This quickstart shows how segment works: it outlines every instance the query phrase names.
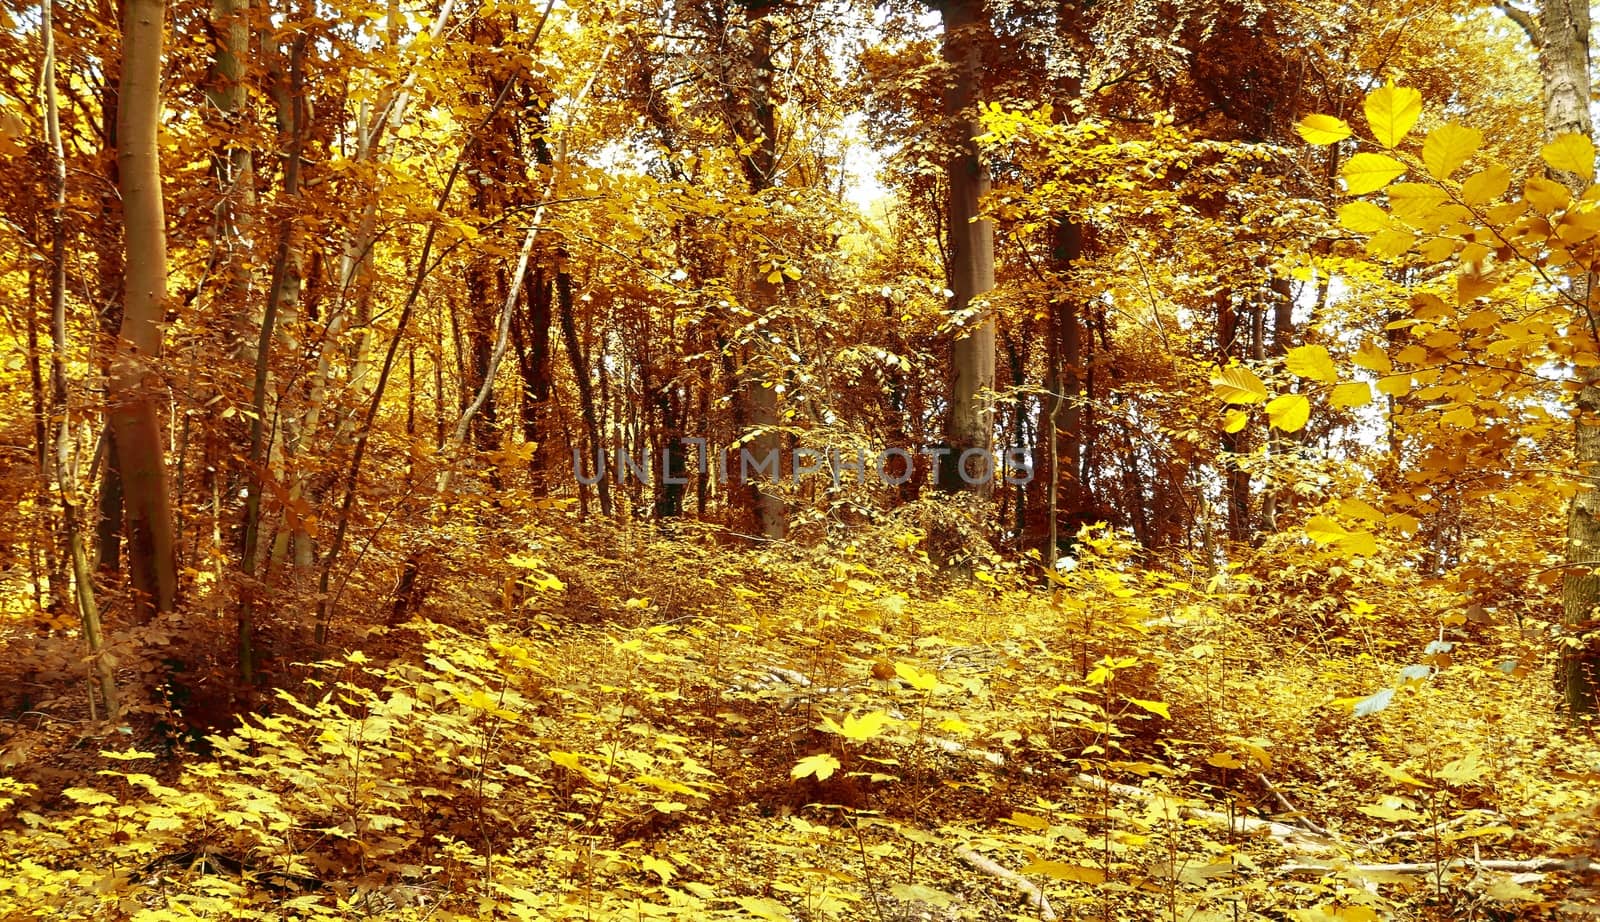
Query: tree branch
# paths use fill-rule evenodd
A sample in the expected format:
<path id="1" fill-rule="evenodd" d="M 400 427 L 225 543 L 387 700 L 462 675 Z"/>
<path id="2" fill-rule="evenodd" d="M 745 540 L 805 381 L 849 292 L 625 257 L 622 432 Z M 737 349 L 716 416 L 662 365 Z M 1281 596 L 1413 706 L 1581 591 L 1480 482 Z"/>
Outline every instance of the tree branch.
<path id="1" fill-rule="evenodd" d="M 1521 27 L 1536 50 L 1543 48 L 1543 36 L 1541 27 L 1531 13 L 1504 2 L 1499 2 L 1494 5 L 1509 19 Z"/>

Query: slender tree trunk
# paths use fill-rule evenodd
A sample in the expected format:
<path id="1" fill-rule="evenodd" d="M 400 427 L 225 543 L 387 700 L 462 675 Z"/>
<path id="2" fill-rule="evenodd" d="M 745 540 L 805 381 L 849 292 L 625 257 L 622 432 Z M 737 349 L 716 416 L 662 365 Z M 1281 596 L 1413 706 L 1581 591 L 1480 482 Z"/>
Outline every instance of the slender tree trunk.
<path id="1" fill-rule="evenodd" d="M 994 286 L 994 231 L 992 221 L 980 218 L 981 201 L 990 188 L 988 168 L 981 161 L 975 138 L 982 133 L 974 109 L 979 101 L 980 81 L 984 72 L 983 49 L 989 32 L 984 0 L 945 0 L 936 4 L 944 20 L 943 58 L 952 71 L 943 109 L 955 133 L 955 149 L 946 166 L 949 198 L 948 235 L 950 258 L 950 314 L 960 319 L 951 352 L 949 402 L 944 436 L 951 452 L 944 459 L 952 467 L 938 480 L 947 487 L 967 488 L 987 497 L 993 480 L 972 476 L 973 484 L 956 475 L 964 451 L 993 451 L 993 412 L 989 395 L 995 384 L 996 323 L 991 311 L 979 303 Z"/>
<path id="2" fill-rule="evenodd" d="M 103 574 L 117 574 L 121 568 L 121 561 L 124 497 L 119 455 L 114 428 L 107 425 L 102 427 L 105 452 L 98 498 L 98 512 L 96 532 L 96 570 Z"/>
<path id="3" fill-rule="evenodd" d="M 1230 541 L 1240 544 L 1249 543 L 1251 534 L 1249 517 L 1250 499 L 1250 477 L 1239 461 L 1245 447 L 1245 433 L 1242 431 L 1222 434 L 1220 463 L 1224 473 L 1224 500 L 1227 512 L 1227 532 Z M 1223 291 L 1217 294 L 1214 300 L 1216 311 L 1216 336 L 1219 364 L 1226 365 L 1229 359 L 1237 357 L 1241 350 L 1238 316 L 1233 305 L 1231 292 Z"/>
<path id="4" fill-rule="evenodd" d="M 1577 489 L 1569 508 L 1566 555 L 1569 566 L 1563 584 L 1563 621 L 1569 633 L 1563 648 L 1559 674 L 1564 707 L 1573 720 L 1600 711 L 1600 619 L 1595 618 L 1600 599 L 1600 468 L 1600 369 L 1584 369 L 1576 402 L 1574 459 L 1577 470 Z M 1594 134 L 1590 114 L 1590 10 L 1586 0 L 1541 0 L 1538 34 L 1544 95 L 1544 130 L 1548 140 L 1565 133 Z M 1576 317 L 1575 329 L 1591 330 L 1594 310 L 1591 300 L 1594 279 L 1592 271 L 1574 276 L 1570 294 L 1587 316 Z M 1563 183 L 1577 198 L 1587 185 L 1581 176 L 1553 171 L 1552 178 Z"/>
<path id="5" fill-rule="evenodd" d="M 122 72 L 118 110 L 119 176 L 124 215 L 126 257 L 123 318 L 108 380 L 109 417 L 115 436 L 124 479 L 130 584 L 135 592 L 135 620 L 144 621 L 157 612 L 172 611 L 177 593 L 175 539 L 158 410 L 162 387 L 159 374 L 167 280 L 166 247 L 158 140 L 165 0 L 125 0 L 122 16 Z"/>
<path id="6" fill-rule="evenodd" d="M 268 404 L 271 348 L 280 315 L 294 311 L 298 293 L 294 240 L 301 156 L 305 132 L 304 96 L 294 90 L 302 88 L 305 35 L 293 38 L 287 74 L 278 75 L 288 82 L 279 89 L 279 134 L 288 143 L 283 173 L 283 206 L 271 276 L 256 345 L 251 421 L 246 469 L 247 486 L 244 525 L 244 544 L 241 556 L 244 584 L 237 619 L 237 656 L 240 679 L 247 687 L 256 681 L 255 614 L 260 589 L 256 576 L 262 521 L 262 498 L 268 461 L 268 421 L 270 416 L 285 417 Z M 291 525 L 297 543 L 303 539 L 303 524 Z"/>
<path id="7" fill-rule="evenodd" d="M 1279 360 L 1286 356 L 1293 339 L 1293 296 L 1290 280 L 1283 276 L 1275 276 L 1269 286 L 1272 297 L 1272 331 L 1270 355 Z M 1280 508 L 1280 490 L 1269 487 L 1263 495 L 1261 505 L 1261 527 L 1264 532 L 1276 532 L 1278 528 L 1277 519 Z M 1294 438 L 1273 428 L 1269 435 L 1269 451 L 1276 459 L 1297 442 Z"/>
<path id="8" fill-rule="evenodd" d="M 602 514 L 608 518 L 613 514 L 605 462 L 604 451 L 587 363 L 584 361 L 576 327 L 570 276 L 562 267 L 556 273 L 557 305 L 560 324 L 568 358 L 578 391 L 581 411 L 587 439 L 587 462 L 595 465 L 592 474 L 598 491 Z M 585 464 L 585 459 L 575 457 L 575 466 Z M 580 470 L 575 470 L 575 477 L 584 473 Z"/>
<path id="9" fill-rule="evenodd" d="M 49 217 L 51 278 L 49 288 L 52 342 L 51 382 L 52 386 L 51 415 L 59 421 L 54 446 L 54 477 L 63 517 L 63 526 L 68 556 L 72 566 L 79 616 L 92 673 L 97 680 L 108 719 L 116 719 L 120 711 L 113 663 L 105 655 L 100 619 L 85 538 L 79 514 L 76 472 L 70 462 L 73 456 L 67 375 L 66 270 L 66 166 L 60 126 L 52 0 L 43 0 L 41 7 L 41 32 L 45 43 L 41 79 L 45 96 L 46 146 L 50 163 L 51 205 Z"/>
<path id="10" fill-rule="evenodd" d="M 66 566 L 58 552 L 58 539 L 53 519 L 55 507 L 51 486 L 54 476 L 53 452 L 49 421 L 54 411 L 44 385 L 38 329 L 37 288 L 34 273 L 30 268 L 29 294 L 26 312 L 26 324 L 37 472 L 36 504 L 48 586 L 48 600 L 43 604 L 52 615 L 61 615 L 68 605 Z M 53 309 L 55 294 L 55 272 L 57 267 L 52 262 L 49 301 Z M 35 585 L 36 593 L 41 592 L 45 587 Z M 57 363 L 53 356 L 52 367 Z"/>
<path id="11" fill-rule="evenodd" d="M 548 441 L 551 435 L 547 433 L 552 385 L 550 354 L 550 330 L 552 318 L 552 285 L 543 266 L 534 269 L 524 294 L 525 313 L 513 326 L 519 371 L 522 381 L 521 423 L 525 442 L 534 446 L 529 460 L 530 489 L 534 497 L 548 496 Z"/>
<path id="12" fill-rule="evenodd" d="M 124 263 L 123 218 L 119 194 L 120 176 L 117 154 L 118 102 L 120 94 L 120 65 L 114 60 L 105 63 L 106 73 L 99 97 L 102 144 L 99 155 L 104 182 L 94 184 L 99 206 L 94 232 L 97 261 L 97 319 L 106 343 L 115 343 L 122 321 L 122 293 L 124 285 Z M 124 487 L 114 430 L 108 423 L 103 427 L 105 448 L 98 501 L 98 514 L 95 558 L 98 572 L 109 575 L 120 572 L 124 523 Z M 108 21 L 116 15 L 115 6 L 102 1 L 98 8 Z"/>
<path id="13" fill-rule="evenodd" d="M 1060 535 L 1062 513 L 1066 513 L 1068 524 L 1078 523 L 1090 504 L 1089 493 L 1081 473 L 1084 448 L 1084 342 L 1080 303 L 1074 295 L 1063 293 L 1051 297 L 1047 306 L 1046 365 L 1035 447 L 1035 490 L 1042 495 L 1042 502 L 1036 500 L 1033 506 L 1045 515 L 1044 528 L 1038 531 L 1042 566 L 1050 567 L 1058 557 L 1060 543 L 1073 541 L 1074 535 Z M 1083 253 L 1083 228 L 1076 222 L 1063 216 L 1056 220 L 1052 243 L 1052 262 L 1057 278 L 1065 282 Z"/>

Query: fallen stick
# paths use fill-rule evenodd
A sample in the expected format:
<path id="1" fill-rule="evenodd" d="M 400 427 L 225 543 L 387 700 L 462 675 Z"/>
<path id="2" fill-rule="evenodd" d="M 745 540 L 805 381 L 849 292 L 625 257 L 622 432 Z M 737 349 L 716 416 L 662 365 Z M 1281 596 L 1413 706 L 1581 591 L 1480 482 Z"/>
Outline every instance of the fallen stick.
<path id="1" fill-rule="evenodd" d="M 1417 838 L 1432 835 L 1463 824 L 1475 819 L 1486 819 L 1504 822 L 1505 818 L 1501 815 L 1492 811 L 1474 810 L 1422 830 L 1407 830 L 1376 837 L 1367 843 L 1366 848 L 1376 848 L 1392 842 Z"/>
<path id="2" fill-rule="evenodd" d="M 1287 845 L 1291 845 L 1305 852 L 1320 853 L 1332 850 L 1335 844 L 1325 837 L 1292 825 L 1246 816 L 1232 816 L 1187 804 L 1177 797 L 1167 797 L 1176 805 L 1178 815 L 1230 828 L 1232 832 L 1245 835 L 1267 834 Z M 1135 786 L 1106 781 L 1091 775 L 1079 774 L 1072 781 L 1080 787 L 1110 793 L 1124 798 L 1148 802 L 1159 795 Z"/>
<path id="3" fill-rule="evenodd" d="M 1027 897 L 1031 906 L 1039 913 L 1041 919 L 1047 922 L 1055 922 L 1057 917 L 1042 890 L 1036 885 L 1021 875 L 1002 866 L 992 860 L 969 849 L 959 849 L 956 855 L 975 868 L 1010 884 Z"/>
<path id="4" fill-rule="evenodd" d="M 1331 839 L 1332 835 L 1327 829 L 1296 808 L 1276 786 L 1262 773 L 1258 773 L 1257 778 L 1284 808 L 1288 814 L 1296 818 L 1298 825 L 1311 832 Z"/>
<path id="5" fill-rule="evenodd" d="M 1578 873 L 1600 871 L 1600 864 L 1586 857 L 1562 858 L 1543 857 L 1531 859 L 1489 859 L 1483 860 L 1460 858 L 1445 862 L 1370 863 L 1366 864 L 1308 862 L 1282 865 L 1277 872 L 1286 875 L 1322 875 L 1347 871 L 1360 873 L 1409 875 L 1434 873 L 1441 870 L 1475 869 L 1511 872 L 1539 872 L 1568 871 Z"/>

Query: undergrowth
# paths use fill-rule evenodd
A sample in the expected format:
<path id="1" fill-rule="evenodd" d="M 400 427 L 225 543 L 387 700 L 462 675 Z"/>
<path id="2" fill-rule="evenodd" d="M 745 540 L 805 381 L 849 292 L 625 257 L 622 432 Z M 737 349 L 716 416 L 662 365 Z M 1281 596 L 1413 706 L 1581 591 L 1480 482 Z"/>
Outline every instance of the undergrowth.
<path id="1" fill-rule="evenodd" d="M 87 736 L 23 718 L 7 725 L 7 753 L 54 748 L 94 763 L 70 784 L 39 759 L 8 758 L 0 787 L 0 917 L 64 919 L 875 919 L 1463 919 L 1573 917 L 1594 898 L 1561 862 L 1593 853 L 1600 754 L 1588 739 L 1562 733 L 1542 704 L 1549 654 L 1536 621 L 1462 619 L 1461 586 L 1367 563 L 1320 561 L 1292 546 L 1262 548 L 1279 575 L 1271 581 L 1232 570 L 1202 579 L 1137 567 L 1133 547 L 1105 531 L 1084 534 L 1074 570 L 1045 586 L 1023 569 L 979 556 L 971 579 L 949 580 L 930 566 L 915 522 L 895 521 L 860 539 L 809 550 L 730 551 L 709 534 L 666 539 L 619 529 L 582 542 L 551 535 L 502 536 L 502 573 L 453 581 L 447 552 L 434 559 L 434 601 L 405 625 L 350 627 L 345 653 L 294 666 L 298 678 L 236 727 L 209 735 L 210 758 L 175 760 L 146 729 Z M 1550 865 L 1492 865 L 1499 859 L 1546 859 Z"/>

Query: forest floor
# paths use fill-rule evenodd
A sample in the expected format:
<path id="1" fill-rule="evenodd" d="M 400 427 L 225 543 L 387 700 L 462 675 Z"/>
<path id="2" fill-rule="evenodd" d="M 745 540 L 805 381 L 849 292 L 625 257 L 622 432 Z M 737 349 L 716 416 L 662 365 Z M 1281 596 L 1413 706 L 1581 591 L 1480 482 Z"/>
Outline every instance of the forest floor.
<path id="1" fill-rule="evenodd" d="M 82 681 L 50 683 L 31 632 L 6 635 L 5 669 L 45 690 L 0 724 L 0 919 L 624 918 L 817 920 L 1092 919 L 1596 919 L 1600 748 L 1553 713 L 1547 631 L 1523 609 L 1455 618 L 1448 591 L 1370 562 L 1284 564 L 1268 582 L 1240 573 L 1198 581 L 1133 565 L 1133 550 L 1109 537 L 1089 544 L 1063 586 L 1043 587 L 1003 563 L 960 580 L 938 577 L 907 538 L 886 535 L 878 550 L 736 552 L 710 542 L 621 535 L 555 552 L 510 554 L 497 577 L 439 558 L 428 605 L 406 625 L 343 624 L 338 655 L 288 671 L 255 717 L 196 752 L 159 738 L 146 714 L 115 730 L 87 722 Z"/>

